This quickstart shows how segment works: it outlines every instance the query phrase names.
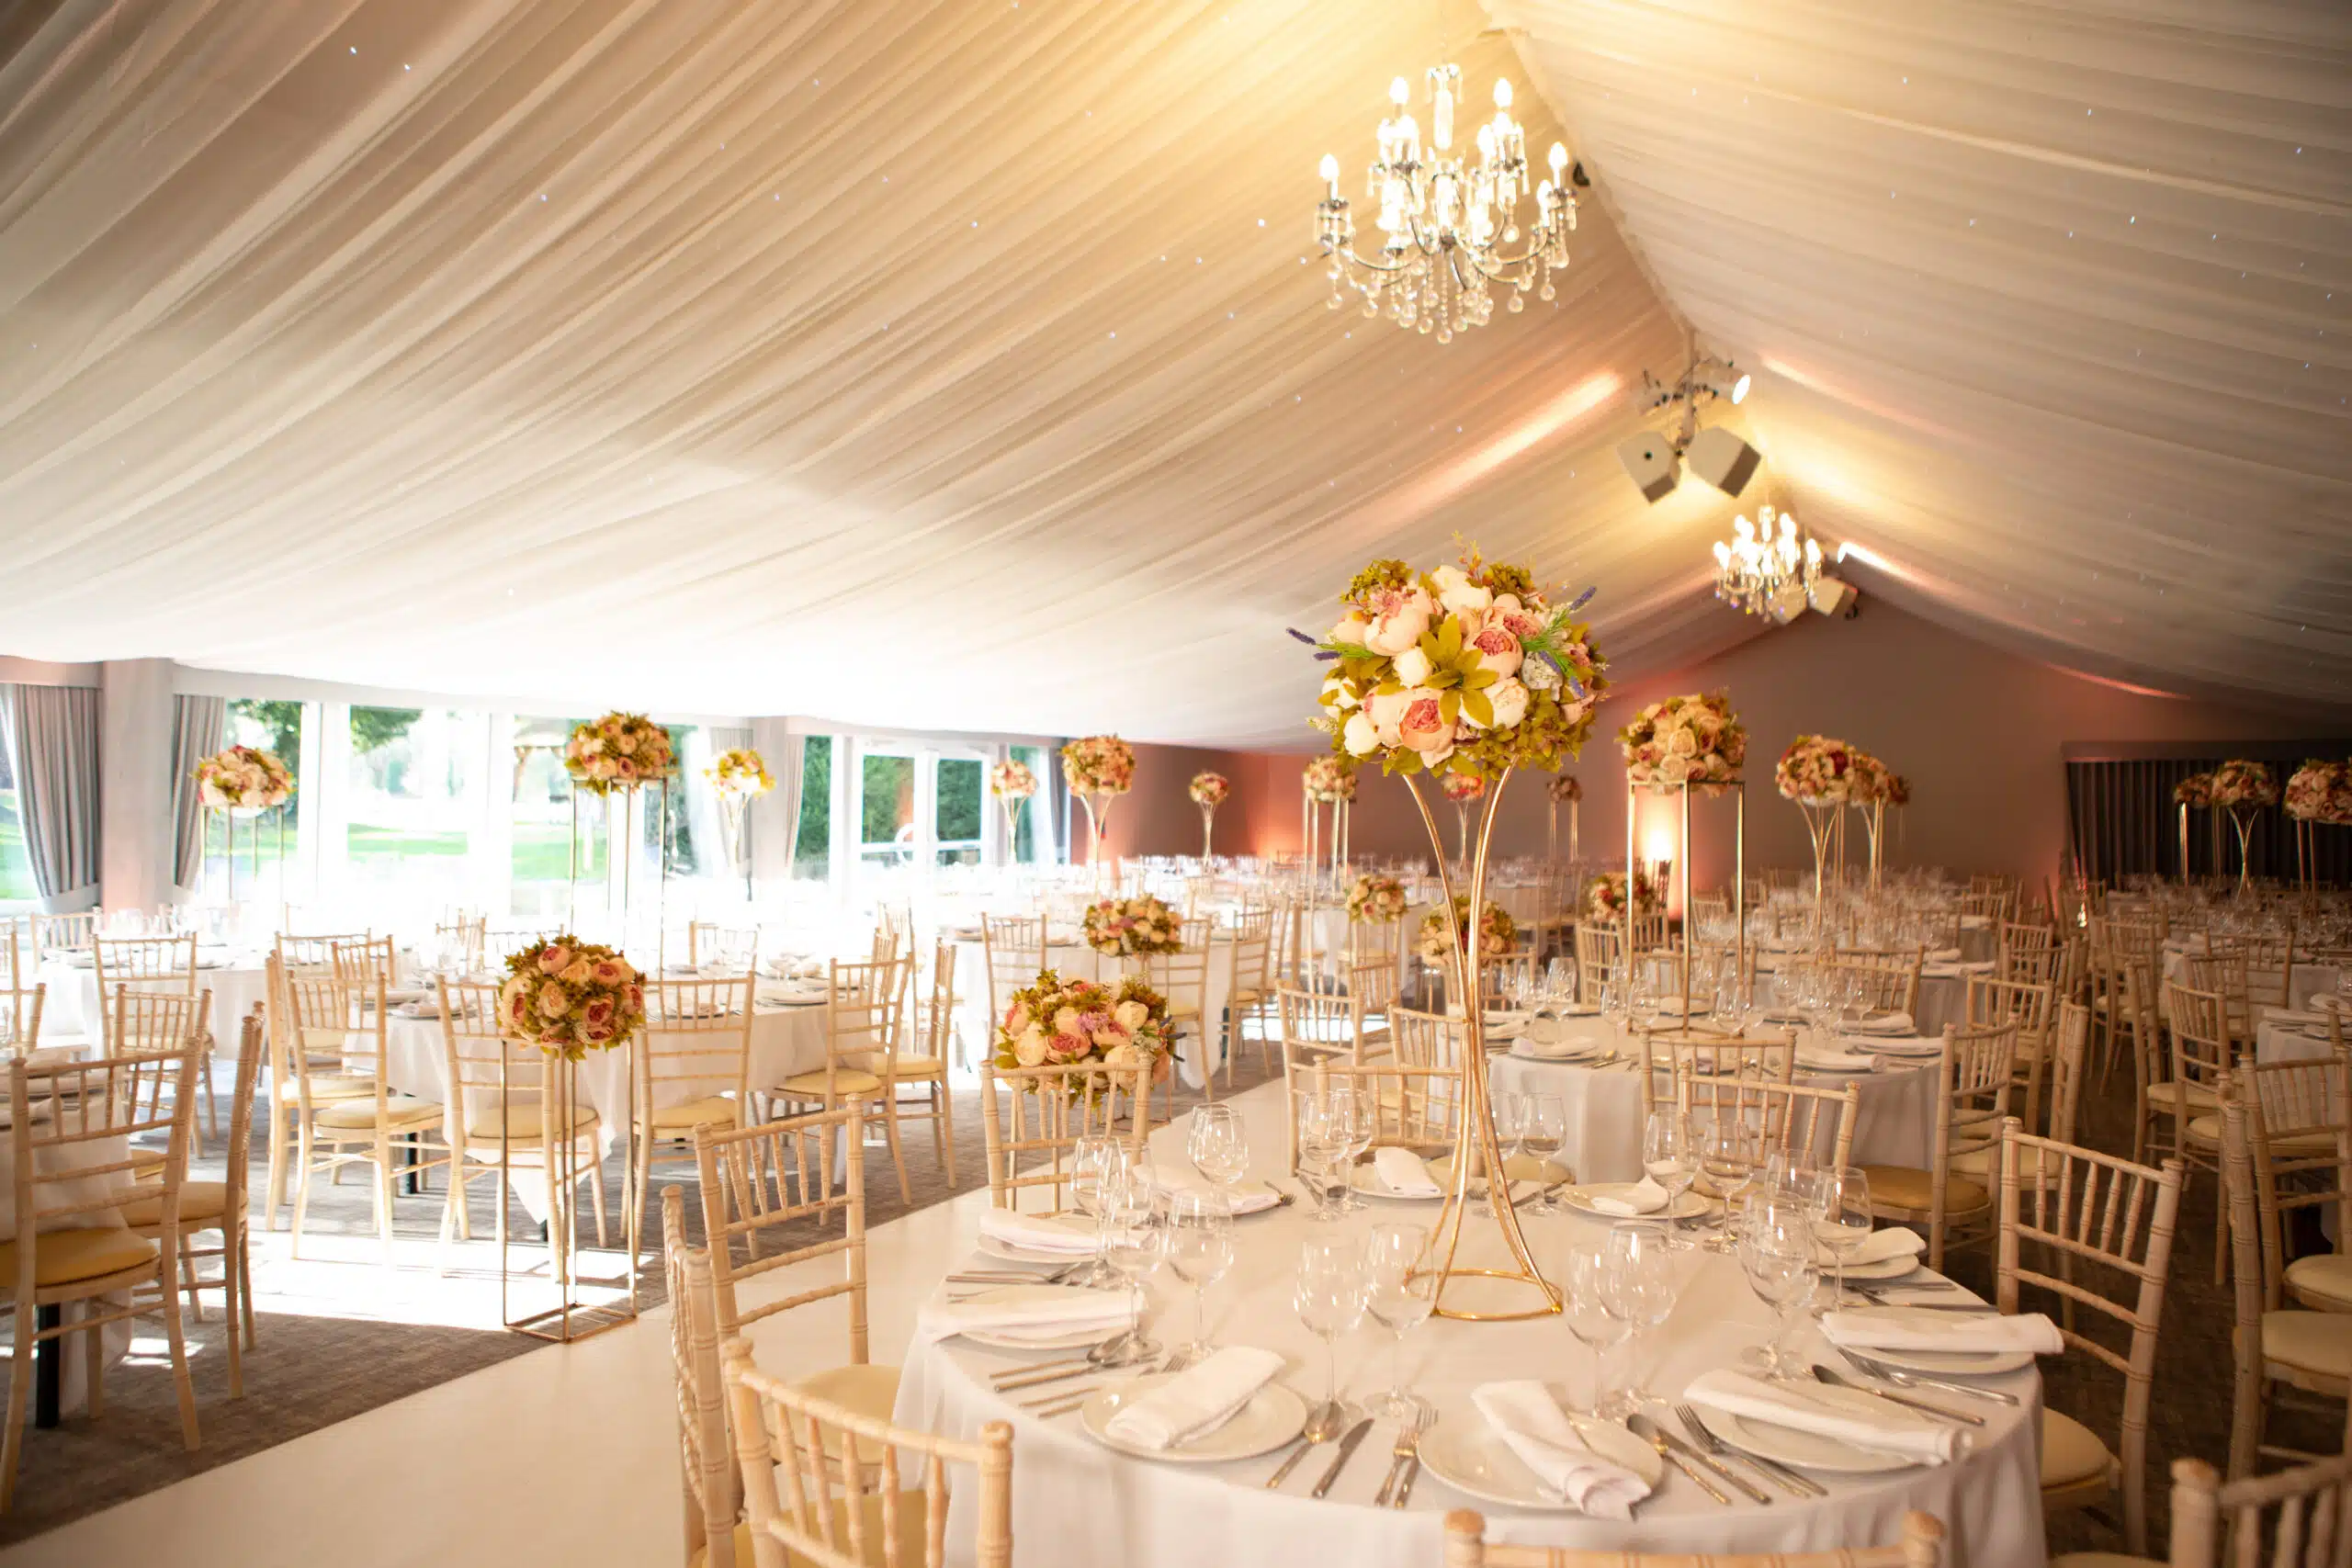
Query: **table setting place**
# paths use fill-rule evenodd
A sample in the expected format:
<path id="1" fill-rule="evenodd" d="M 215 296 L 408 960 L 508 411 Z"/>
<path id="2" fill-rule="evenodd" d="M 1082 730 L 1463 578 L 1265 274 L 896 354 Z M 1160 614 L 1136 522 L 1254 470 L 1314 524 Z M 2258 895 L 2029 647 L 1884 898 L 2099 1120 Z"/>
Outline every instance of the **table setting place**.
<path id="1" fill-rule="evenodd" d="M 921 1311 L 910 1360 L 944 1356 L 978 1418 L 1074 1434 L 1128 1462 L 1194 1469 L 1208 1481 L 1290 1500 L 1428 1513 L 1467 1500 L 1524 1515 L 1603 1522 L 1758 1517 L 1757 1540 L 1788 1539 L 1770 1519 L 1795 1508 L 1846 1506 L 1860 1491 L 1963 1466 L 1992 1443 L 2002 1476 L 2033 1483 L 2034 1357 L 2064 1348 L 2056 1325 L 2041 1316 L 2006 1317 L 1922 1264 L 1923 1238 L 1908 1229 L 1872 1229 L 1865 1177 L 1763 1156 L 1731 1176 L 1674 1112 L 1646 1144 L 1642 1181 L 1589 1187 L 1534 1179 L 1511 1184 L 1533 1252 L 1563 1310 L 1522 1322 L 1487 1324 L 1437 1317 L 1434 1218 L 1448 1164 L 1395 1145 L 1350 1154 L 1345 1113 L 1306 1116 L 1297 1178 L 1315 1201 L 1304 1206 L 1250 1162 L 1243 1121 L 1229 1105 L 1209 1105 L 1154 1138 L 1151 1156 L 1131 1160 L 1124 1142 L 1083 1140 L 1069 1172 L 1070 1213 L 981 1212 L 977 1254 Z M 1155 1319 L 1148 1284 L 1160 1276 L 1190 1290 L 1189 1337 Z M 1370 1327 L 1385 1341 L 1385 1374 L 1346 1371 L 1351 1338 Z M 1704 1168 L 1729 1201 L 1691 1191 Z M 1574 1534 L 1540 1539 L 1594 1545 L 1626 1538 Z M 1712 1237 L 1671 1222 L 1713 1214 Z M 1317 1163 L 1351 1173 L 1345 1181 L 1312 1173 Z"/>

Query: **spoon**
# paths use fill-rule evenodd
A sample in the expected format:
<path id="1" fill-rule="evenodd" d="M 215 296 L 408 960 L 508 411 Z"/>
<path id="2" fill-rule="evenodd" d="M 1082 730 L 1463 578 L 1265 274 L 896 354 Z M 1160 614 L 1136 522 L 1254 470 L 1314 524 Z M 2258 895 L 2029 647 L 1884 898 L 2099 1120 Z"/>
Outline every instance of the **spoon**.
<path id="1" fill-rule="evenodd" d="M 1334 1401 L 1325 1401 L 1309 1411 L 1299 1439 L 1290 1453 L 1265 1483 L 1267 1490 L 1277 1489 L 1311 1447 L 1335 1441 L 1346 1427 L 1351 1412 L 1348 1406 Z"/>

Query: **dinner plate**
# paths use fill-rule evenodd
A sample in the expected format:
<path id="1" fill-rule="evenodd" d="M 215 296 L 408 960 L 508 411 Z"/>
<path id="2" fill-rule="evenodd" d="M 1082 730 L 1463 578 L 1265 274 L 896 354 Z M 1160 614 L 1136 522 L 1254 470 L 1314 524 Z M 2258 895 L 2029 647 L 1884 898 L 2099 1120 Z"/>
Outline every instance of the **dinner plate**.
<path id="1" fill-rule="evenodd" d="M 1844 1277 L 1848 1282 L 1883 1282 L 1904 1279 L 1923 1269 L 1923 1256 L 1915 1255 L 1882 1259 L 1872 1263 L 1847 1265 Z M 1826 1270 L 1834 1267 L 1834 1258 L 1825 1250 L 1817 1249 L 1817 1259 Z"/>
<path id="2" fill-rule="evenodd" d="M 2035 1357 L 2027 1351 L 1984 1352 L 1862 1348 L 1859 1354 L 1900 1369 L 1936 1375 L 1994 1376 L 2018 1371 L 2034 1364 Z M 1932 1330 L 1950 1329 L 1952 1314 L 1932 1310 L 1893 1305 L 1847 1309 L 1859 1315 L 1879 1317 Z"/>
<path id="3" fill-rule="evenodd" d="M 1601 1009 L 1598 1003 L 1576 1002 L 1553 1004 L 1553 1010 L 1559 1016 L 1565 1018 L 1599 1017 L 1601 1013 Z"/>
<path id="4" fill-rule="evenodd" d="M 1611 1048 L 1606 1043 L 1584 1042 L 1547 1046 L 1523 1036 L 1513 1042 L 1509 1054 L 1521 1059 L 1559 1065 L 1574 1065 L 1589 1062 L 1609 1053 Z"/>
<path id="5" fill-rule="evenodd" d="M 1419 1438 L 1419 1454 L 1425 1468 L 1452 1487 L 1485 1501 L 1534 1511 L 1576 1512 L 1572 1505 L 1549 1493 L 1483 1416 L 1474 1409 L 1445 1414 Z M 1577 1418 L 1574 1424 L 1593 1453 L 1642 1477 L 1654 1489 L 1663 1479 L 1664 1462 L 1655 1449 L 1612 1423 Z"/>
<path id="6" fill-rule="evenodd" d="M 1081 1330 L 1074 1330 L 1049 1337 L 1021 1336 L 985 1330 L 967 1329 L 955 1337 L 990 1348 L 1018 1353 L 1087 1348 L 1117 1334 L 1119 1329 L 1096 1326 Z M 1065 1292 L 1068 1287 L 1041 1285 L 1013 1285 L 973 1295 L 964 1304 L 989 1302 L 1055 1297 Z"/>
<path id="7" fill-rule="evenodd" d="M 1611 1213 L 1592 1206 L 1590 1195 L 1621 1196 L 1639 1185 L 1632 1181 L 1562 1187 L 1555 1195 L 1561 1203 L 1580 1213 L 1608 1221 L 1629 1220 L 1652 1221 L 1684 1220 L 1701 1217 L 1714 1212 L 1714 1205 L 1695 1191 L 1686 1190 L 1666 1206 L 1647 1214 L 1629 1215 Z"/>
<path id="8" fill-rule="evenodd" d="M 1923 1058 L 1939 1055 L 1941 1049 L 1940 1038 L 1911 1037 L 1878 1037 L 1871 1039 L 1870 1043 L 1873 1054 L 1885 1055 Z"/>
<path id="9" fill-rule="evenodd" d="M 1528 1154 L 1506 1156 L 1505 1165 L 1509 1179 L 1514 1183 L 1524 1181 L 1545 1182 L 1565 1180 L 1572 1178 L 1573 1172 L 1565 1167 Z M 1430 1177 L 1442 1188 L 1450 1190 L 1453 1174 L 1451 1156 L 1428 1161 Z M 1474 1176 L 1468 1187 L 1472 1194 L 1484 1194 L 1487 1185 L 1484 1176 Z"/>
<path id="10" fill-rule="evenodd" d="M 1834 1473 L 1871 1474 L 1913 1468 L 1922 1461 L 1882 1450 L 1861 1448 L 1840 1439 L 1725 1413 L 1702 1404 L 1692 1405 L 1706 1430 L 1730 1446 L 1762 1458 L 1802 1468 Z M 1804 1385 L 1800 1396 L 1827 1405 L 1839 1405 L 1860 1412 L 1902 1414 L 1902 1407 L 1868 1393 L 1826 1385 Z"/>
<path id="11" fill-rule="evenodd" d="M 1303 1428 L 1308 1409 L 1304 1399 L 1280 1382 L 1269 1382 L 1223 1424 L 1170 1449 L 1150 1449 L 1125 1442 L 1108 1434 L 1107 1424 L 1125 1406 L 1181 1374 L 1156 1373 L 1098 1391 L 1080 1408 L 1080 1422 L 1091 1437 L 1112 1450 L 1146 1460 L 1185 1464 L 1221 1463 L 1264 1454 L 1296 1438 Z"/>

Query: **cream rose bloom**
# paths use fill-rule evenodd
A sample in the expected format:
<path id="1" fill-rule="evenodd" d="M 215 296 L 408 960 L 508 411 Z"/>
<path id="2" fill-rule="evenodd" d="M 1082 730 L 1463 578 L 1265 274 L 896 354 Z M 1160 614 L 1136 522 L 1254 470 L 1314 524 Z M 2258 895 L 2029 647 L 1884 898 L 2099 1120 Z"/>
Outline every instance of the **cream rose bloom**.
<path id="1" fill-rule="evenodd" d="M 1102 1060 L 1105 1066 L 1116 1067 L 1131 1067 L 1139 1064 L 1142 1058 L 1136 1046 L 1130 1043 L 1114 1046 L 1105 1053 Z"/>
<path id="2" fill-rule="evenodd" d="M 1408 589 L 1389 591 L 1380 596 L 1375 614 L 1372 616 L 1363 641 L 1373 651 L 1394 657 L 1415 646 L 1429 626 L 1434 608 L 1427 591 L 1417 585 Z"/>
<path id="3" fill-rule="evenodd" d="M 1047 1053 L 1046 1036 L 1038 1025 L 1032 1023 L 1014 1041 L 1014 1055 L 1022 1066 L 1035 1066 L 1043 1064 Z"/>
<path id="4" fill-rule="evenodd" d="M 1528 688 L 1516 677 L 1506 677 L 1485 689 L 1492 709 L 1494 728 L 1509 728 L 1521 723 L 1525 717 L 1531 695 Z"/>
<path id="5" fill-rule="evenodd" d="M 1657 774 L 1661 781 L 1669 784 L 1679 784 L 1690 776 L 1692 764 L 1689 759 L 1681 755 L 1670 753 L 1657 764 Z"/>
<path id="6" fill-rule="evenodd" d="M 1438 588 L 1440 604 L 1447 611 L 1475 617 L 1482 616 L 1494 601 L 1490 590 L 1471 583 L 1465 572 L 1456 564 L 1439 567 L 1431 576 Z"/>
<path id="7" fill-rule="evenodd" d="M 1406 702 L 1397 722 L 1400 742 L 1422 753 L 1425 762 L 1434 764 L 1452 753 L 1455 727 L 1442 717 L 1441 694 L 1431 689 L 1415 686 L 1401 694 Z"/>
<path id="8" fill-rule="evenodd" d="M 1375 693 L 1368 699 L 1364 710 L 1374 727 L 1378 743 L 1391 747 L 1402 744 L 1401 723 L 1413 694 L 1409 689 L 1400 689 L 1394 692 Z"/>
<path id="9" fill-rule="evenodd" d="M 1075 1034 L 1080 1032 L 1080 1015 L 1075 1008 L 1066 1006 L 1057 1010 L 1052 1020 L 1052 1032 L 1058 1034 Z"/>
<path id="10" fill-rule="evenodd" d="M 542 984 L 537 998 L 537 1010 L 542 1018 L 550 1019 L 561 1017 L 569 1009 L 569 997 L 560 985 L 551 980 Z"/>
<path id="11" fill-rule="evenodd" d="M 1140 1001 L 1130 1000 L 1118 1003 L 1112 1015 L 1119 1027 L 1131 1034 L 1141 1029 L 1149 1018 L 1148 1009 Z"/>
<path id="12" fill-rule="evenodd" d="M 1423 685 L 1432 673 L 1432 666 L 1427 656 L 1417 644 L 1396 657 L 1394 666 L 1396 678 L 1403 686 L 1413 687 Z"/>
<path id="13" fill-rule="evenodd" d="M 1321 692 L 1329 701 L 1327 705 L 1343 710 L 1357 705 L 1357 698 L 1349 681 L 1341 676 L 1336 674 L 1326 677 Z"/>
<path id="14" fill-rule="evenodd" d="M 1363 757 L 1377 750 L 1383 743 L 1376 727 L 1368 713 L 1360 710 L 1348 716 L 1342 734 L 1343 743 L 1351 756 Z"/>
<path id="15" fill-rule="evenodd" d="M 1370 630 L 1370 623 L 1361 612 L 1351 609 L 1329 632 L 1327 640 L 1335 643 L 1363 644 Z"/>
<path id="16" fill-rule="evenodd" d="M 569 984 L 578 985 L 589 982 L 594 977 L 594 967 L 586 959 L 575 958 L 562 972 L 559 978 Z"/>
<path id="17" fill-rule="evenodd" d="M 1700 748 L 1697 736 L 1689 728 L 1677 728 L 1668 739 L 1668 750 L 1671 757 L 1685 759 L 1695 757 Z"/>

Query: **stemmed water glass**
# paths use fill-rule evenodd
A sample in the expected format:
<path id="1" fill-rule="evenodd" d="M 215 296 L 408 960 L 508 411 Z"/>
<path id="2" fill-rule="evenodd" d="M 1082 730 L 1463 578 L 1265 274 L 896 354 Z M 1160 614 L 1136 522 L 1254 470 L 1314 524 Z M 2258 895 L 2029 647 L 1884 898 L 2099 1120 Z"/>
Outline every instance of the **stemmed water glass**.
<path id="1" fill-rule="evenodd" d="M 1600 1253 L 1571 1245 L 1559 1260 L 1559 1282 L 1563 1295 L 1563 1315 L 1571 1333 L 1594 1357 L 1591 1396 L 1584 1414 L 1599 1419 L 1604 1413 L 1607 1356 L 1631 1333 L 1630 1324 L 1610 1312 L 1607 1303 L 1607 1261 Z"/>
<path id="2" fill-rule="evenodd" d="M 1670 1249 L 1689 1250 L 1692 1244 L 1680 1236 L 1680 1223 L 1674 1218 L 1674 1211 L 1685 1192 L 1694 1184 L 1699 1170 L 1700 1152 L 1687 1114 L 1671 1107 L 1653 1111 L 1645 1121 L 1642 1156 L 1646 1175 L 1668 1192 L 1669 1200 L 1665 1213 Z"/>
<path id="3" fill-rule="evenodd" d="M 1784 1190 L 1765 1189 L 1749 1197 L 1740 1229 L 1736 1254 L 1753 1292 L 1774 1312 L 1774 1331 L 1763 1348 L 1744 1352 L 1742 1361 L 1777 1378 L 1790 1370 L 1781 1347 L 1794 1311 L 1811 1297 L 1816 1280 L 1814 1224 L 1803 1200 Z"/>
<path id="4" fill-rule="evenodd" d="M 1510 1202 L 1510 1161 L 1520 1151 L 1524 1134 L 1525 1097 L 1518 1092 L 1490 1091 L 1490 1101 L 1496 1135 L 1497 1168 L 1484 1172 L 1487 1185 L 1478 1211 L 1483 1216 L 1493 1217 L 1498 1201 Z M 1466 1142 L 1466 1147 L 1476 1150 L 1475 1140 Z"/>
<path id="5" fill-rule="evenodd" d="M 1249 1168 L 1246 1135 L 1238 1117 L 1229 1103 L 1205 1103 L 1192 1110 L 1186 1148 L 1188 1159 L 1203 1178 L 1219 1189 L 1230 1189 L 1238 1183 Z"/>
<path id="6" fill-rule="evenodd" d="M 1626 1398 L 1636 1408 L 1651 1397 L 1641 1381 L 1639 1360 L 1643 1334 L 1663 1325 L 1673 1313 L 1680 1287 L 1668 1248 L 1665 1228 L 1646 1222 L 1622 1222 L 1612 1225 L 1604 1250 L 1603 1309 L 1625 1324 L 1632 1342 Z"/>
<path id="7" fill-rule="evenodd" d="M 1315 1201 L 1308 1220 L 1317 1223 L 1337 1222 L 1342 1211 L 1332 1201 L 1340 1185 L 1349 1182 L 1348 1149 L 1351 1134 L 1344 1124 L 1336 1123 L 1330 1101 L 1311 1096 L 1296 1104 L 1298 1173 Z"/>
<path id="8" fill-rule="evenodd" d="M 1564 1151 L 1566 1137 L 1566 1110 L 1563 1096 L 1547 1093 L 1532 1093 L 1522 1097 L 1519 1145 L 1542 1164 L 1537 1177 L 1543 1190 L 1535 1213 L 1554 1215 L 1559 1212 L 1555 1195 L 1555 1158 Z"/>
<path id="9" fill-rule="evenodd" d="M 1368 1279 L 1363 1240 L 1351 1235 L 1320 1234 L 1303 1241 L 1294 1284 L 1294 1306 L 1304 1326 L 1325 1341 L 1327 1351 L 1327 1392 L 1325 1401 L 1308 1416 L 1306 1430 L 1338 1430 L 1354 1414 L 1339 1401 L 1336 1359 L 1336 1341 L 1358 1326 L 1366 1309 Z"/>
<path id="10" fill-rule="evenodd" d="M 1707 1124 L 1700 1148 L 1701 1168 L 1724 1207 L 1716 1236 L 1706 1244 L 1709 1250 L 1728 1253 L 1734 1249 L 1733 1228 L 1741 1201 L 1751 1183 L 1758 1154 L 1755 1132 L 1734 1109 L 1719 1110 Z"/>
<path id="11" fill-rule="evenodd" d="M 1874 1221 L 1866 1170 L 1858 1165 L 1840 1168 L 1820 1167 L 1805 1172 L 1794 1188 L 1812 1223 L 1815 1238 L 1835 1267 L 1835 1291 L 1830 1299 L 1833 1303 L 1843 1303 L 1849 1258 L 1871 1237 Z"/>
<path id="12" fill-rule="evenodd" d="M 1223 1192 L 1178 1190 L 1170 1194 L 1165 1222 L 1167 1260 L 1179 1279 L 1193 1288 L 1194 1337 L 1183 1353 L 1187 1363 L 1196 1363 L 1214 1350 L 1205 1331 L 1205 1291 L 1230 1270 L 1235 1256 L 1231 1206 Z"/>
<path id="13" fill-rule="evenodd" d="M 1106 1256 L 1102 1195 L 1107 1185 L 1125 1176 L 1129 1166 L 1128 1147 L 1117 1138 L 1105 1134 L 1084 1134 L 1074 1141 L 1069 1188 L 1073 1207 L 1096 1222 L 1096 1249 L 1087 1267 L 1069 1282 L 1088 1286 L 1105 1286 L 1117 1277 Z"/>
<path id="14" fill-rule="evenodd" d="M 1392 1390 L 1369 1413 L 1403 1423 L 1419 1423 L 1429 1415 L 1429 1404 L 1409 1393 L 1404 1374 L 1401 1348 L 1408 1333 L 1430 1316 L 1441 1280 L 1437 1270 L 1422 1268 L 1430 1234 L 1425 1226 L 1392 1221 L 1374 1226 L 1367 1244 L 1367 1305 L 1371 1315 L 1394 1337 Z"/>
<path id="15" fill-rule="evenodd" d="M 1328 1088 L 1325 1098 L 1335 1134 L 1340 1137 L 1343 1158 L 1336 1172 L 1340 1213 L 1354 1213 L 1367 1206 L 1355 1191 L 1351 1175 L 1356 1163 L 1369 1149 L 1377 1133 L 1377 1109 L 1371 1096 L 1353 1085 L 1340 1084 Z"/>
<path id="16" fill-rule="evenodd" d="M 1131 1328 L 1098 1351 L 1101 1365 L 1130 1365 L 1159 1355 L 1161 1348 L 1142 1331 L 1148 1303 L 1143 1285 L 1164 1259 L 1165 1236 L 1154 1186 L 1147 1175 L 1131 1169 L 1105 1181 L 1098 1196 L 1106 1258 L 1133 1297 Z"/>

